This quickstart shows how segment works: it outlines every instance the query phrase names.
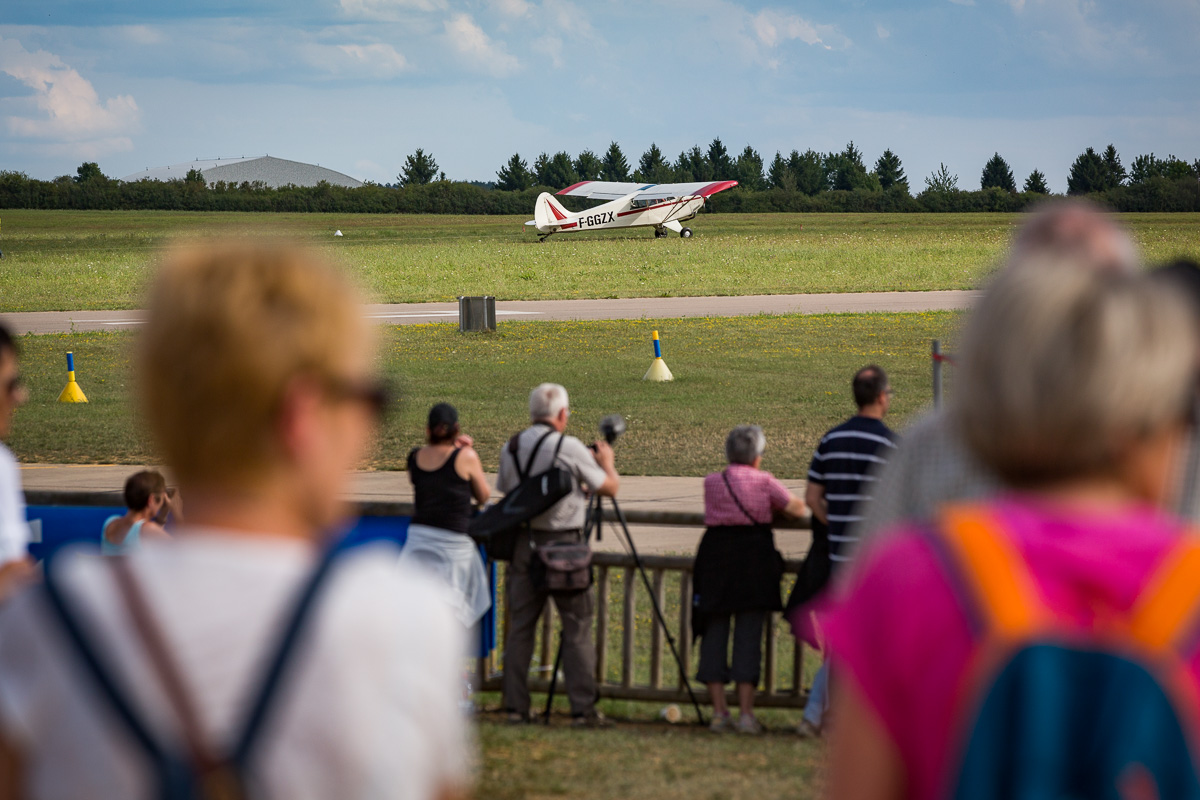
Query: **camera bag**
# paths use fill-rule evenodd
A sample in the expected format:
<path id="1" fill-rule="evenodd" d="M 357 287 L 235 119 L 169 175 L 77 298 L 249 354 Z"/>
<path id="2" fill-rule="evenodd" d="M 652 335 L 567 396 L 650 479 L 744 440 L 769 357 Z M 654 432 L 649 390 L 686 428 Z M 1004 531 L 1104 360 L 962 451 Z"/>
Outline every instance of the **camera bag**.
<path id="1" fill-rule="evenodd" d="M 530 565 L 530 578 L 535 588 L 554 594 L 570 594 L 586 590 L 592 585 L 593 575 L 591 567 L 593 554 L 587 542 L 553 542 L 535 547 Z"/>

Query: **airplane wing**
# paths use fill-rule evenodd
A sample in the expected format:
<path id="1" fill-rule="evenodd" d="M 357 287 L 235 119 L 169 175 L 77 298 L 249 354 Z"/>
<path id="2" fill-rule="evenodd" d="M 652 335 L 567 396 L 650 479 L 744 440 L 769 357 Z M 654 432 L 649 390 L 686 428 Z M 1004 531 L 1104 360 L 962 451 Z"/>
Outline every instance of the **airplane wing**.
<path id="1" fill-rule="evenodd" d="M 699 196 L 706 197 L 737 185 L 737 181 L 719 181 L 658 184 L 623 182 L 584 181 L 571 186 L 556 193 L 561 196 L 574 196 L 602 200 L 614 200 L 636 193 L 634 200 L 650 200 L 691 196 Z"/>

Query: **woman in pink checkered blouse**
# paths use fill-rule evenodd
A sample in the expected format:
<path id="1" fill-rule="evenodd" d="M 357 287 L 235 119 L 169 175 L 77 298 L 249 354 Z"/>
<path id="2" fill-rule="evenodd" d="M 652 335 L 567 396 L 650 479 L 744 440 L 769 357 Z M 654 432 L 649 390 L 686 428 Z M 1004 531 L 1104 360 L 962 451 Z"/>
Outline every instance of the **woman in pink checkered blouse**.
<path id="1" fill-rule="evenodd" d="M 762 727 L 753 714 L 753 699 L 760 675 L 762 630 L 770 611 L 781 610 L 780 589 L 783 561 L 774 544 L 771 522 L 776 511 L 798 518 L 808 512 L 803 500 L 793 494 L 771 474 L 760 468 L 766 441 L 760 426 L 745 425 L 734 428 L 726 439 L 727 470 L 706 476 L 704 484 L 706 530 L 695 559 L 693 593 L 693 634 L 702 638 L 697 679 L 708 685 L 714 711 L 711 730 L 761 733 Z M 737 685 L 740 716 L 737 722 L 732 721 L 725 699 L 725 684 L 733 680 Z M 733 630 L 732 666 L 726 657 L 731 626 Z"/>

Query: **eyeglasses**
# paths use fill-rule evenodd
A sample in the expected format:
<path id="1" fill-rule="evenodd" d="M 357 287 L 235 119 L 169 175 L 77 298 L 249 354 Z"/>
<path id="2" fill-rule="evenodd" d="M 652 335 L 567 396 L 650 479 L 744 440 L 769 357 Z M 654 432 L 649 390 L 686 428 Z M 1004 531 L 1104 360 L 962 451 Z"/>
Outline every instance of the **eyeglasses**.
<path id="1" fill-rule="evenodd" d="M 358 381 L 331 377 L 324 380 L 325 389 L 333 399 L 360 402 L 367 406 L 377 418 L 383 419 L 393 402 L 395 394 L 391 386 L 386 380 Z"/>

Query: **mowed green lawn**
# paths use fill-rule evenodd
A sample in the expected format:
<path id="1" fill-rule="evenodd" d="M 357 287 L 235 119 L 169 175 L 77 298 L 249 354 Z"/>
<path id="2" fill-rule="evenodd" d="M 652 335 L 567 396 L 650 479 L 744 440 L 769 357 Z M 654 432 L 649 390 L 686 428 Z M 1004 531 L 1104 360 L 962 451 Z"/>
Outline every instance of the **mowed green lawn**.
<path id="1" fill-rule="evenodd" d="M 498 715 L 485 715 L 477 731 L 483 752 L 477 795 L 494 800 L 513 800 L 586 797 L 595 800 L 661 800 L 665 798 L 690 798 L 697 800 L 777 799 L 812 800 L 825 796 L 824 750 L 820 742 L 799 739 L 790 729 L 774 729 L 764 736 L 714 735 L 694 724 L 672 726 L 659 722 L 623 722 L 613 729 L 580 731 L 567 728 L 563 720 L 553 720 L 551 726 L 507 726 L 497 720 Z"/>
<path id="2" fill-rule="evenodd" d="M 315 244 L 346 265 L 377 302 L 447 301 L 461 295 L 493 295 L 501 299 L 535 299 L 731 295 L 812 292 L 954 289 L 977 287 L 1001 255 L 1020 214 L 703 214 L 691 223 L 695 238 L 654 240 L 649 229 L 553 236 L 542 245 L 524 226 L 525 217 L 397 215 L 37 211 L 1 211 L 0 312 L 136 308 L 154 260 L 166 242 L 211 236 L 278 237 Z M 1124 216 L 1151 261 L 1200 254 L 1200 214 L 1146 214 Z"/>
<path id="3" fill-rule="evenodd" d="M 420 442 L 428 407 L 444 399 L 459 407 L 464 430 L 474 436 L 486 468 L 495 469 L 503 442 L 526 424 L 528 392 L 542 380 L 563 383 L 572 395 L 572 433 L 591 438 L 602 415 L 621 412 L 628 419 L 628 432 L 618 445 L 618 469 L 627 474 L 698 476 L 723 466 L 723 437 L 735 424 L 761 423 L 769 440 L 764 466 L 782 477 L 803 477 L 815 443 L 824 431 L 853 412 L 849 386 L 854 370 L 873 361 L 890 371 L 895 389 L 893 422 L 899 424 L 931 401 L 929 339 L 954 340 L 959 313 L 798 315 L 672 320 L 570 322 L 501 322 L 497 334 L 462 334 L 450 323 L 383 328 L 380 368 L 400 386 L 402 401 L 381 432 L 369 466 L 402 470 L 408 449 Z M 129 371 L 132 333 L 90 333 L 22 337 L 22 367 L 33 399 L 18 412 L 9 445 L 25 462 L 146 463 L 155 459 L 134 406 Z M 65 381 L 65 354 L 74 351 L 79 379 L 91 402 L 85 406 L 54 402 Z M 642 376 L 653 360 L 650 333 L 660 330 L 666 362 L 677 377 L 672 383 L 643 382 Z"/>

